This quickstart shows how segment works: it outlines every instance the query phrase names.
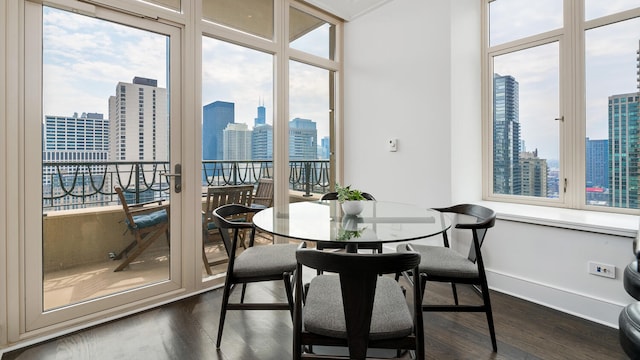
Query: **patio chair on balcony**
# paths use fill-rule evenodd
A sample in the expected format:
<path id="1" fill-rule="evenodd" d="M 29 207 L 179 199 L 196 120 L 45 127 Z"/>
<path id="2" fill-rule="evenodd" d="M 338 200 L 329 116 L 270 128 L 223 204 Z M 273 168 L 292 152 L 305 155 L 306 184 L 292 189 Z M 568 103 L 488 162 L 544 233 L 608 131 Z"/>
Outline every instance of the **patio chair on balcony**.
<path id="1" fill-rule="evenodd" d="M 274 183 L 272 178 L 259 178 L 257 186 L 251 207 L 258 209 L 262 209 L 270 207 L 273 205 L 274 187 Z"/>
<path id="2" fill-rule="evenodd" d="M 202 257 L 205 269 L 208 275 L 213 275 L 210 267 L 228 262 L 228 258 L 225 256 L 219 259 L 212 261 L 209 260 L 206 254 L 205 247 L 206 243 L 222 245 L 222 241 L 217 227 L 213 221 L 213 211 L 220 206 L 230 204 L 238 204 L 248 206 L 252 206 L 254 185 L 240 185 L 236 186 L 217 186 L 208 188 L 202 223 L 203 231 L 203 242 Z M 246 218 L 240 217 L 235 220 L 246 221 Z M 244 236 L 241 236 L 243 246 L 244 244 Z M 220 254 L 224 254 L 221 248 Z"/>
<path id="3" fill-rule="evenodd" d="M 127 231 L 133 235 L 134 239 L 128 246 L 114 257 L 113 260 L 119 260 L 126 256 L 126 258 L 113 272 L 121 271 L 125 268 L 133 261 L 146 249 L 163 234 L 166 234 L 167 241 L 169 241 L 169 204 L 163 204 L 163 200 L 133 204 L 128 204 L 123 189 L 116 186 L 115 189 L 125 214 L 125 219 L 124 221 L 127 225 Z"/>

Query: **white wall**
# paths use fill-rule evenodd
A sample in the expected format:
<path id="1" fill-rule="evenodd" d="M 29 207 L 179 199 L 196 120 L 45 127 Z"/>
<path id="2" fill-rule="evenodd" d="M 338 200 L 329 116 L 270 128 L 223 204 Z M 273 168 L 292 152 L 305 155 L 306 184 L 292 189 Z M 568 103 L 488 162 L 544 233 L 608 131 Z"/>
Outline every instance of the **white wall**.
<path id="1" fill-rule="evenodd" d="M 476 0 L 439 1 L 431 0 L 395 0 L 348 23 L 345 28 L 345 140 L 345 173 L 344 182 L 374 194 L 378 199 L 410 202 L 430 207 L 481 200 L 482 166 L 480 56 L 480 2 Z M 632 260 L 630 230 L 621 236 L 601 234 L 504 220 L 509 211 L 509 207 L 499 207 L 497 224 L 489 233 L 484 249 L 490 285 L 493 289 L 520 297 L 617 328 L 617 317 L 623 306 L 632 301 L 623 288 L 621 276 L 625 266 Z M 590 259 L 614 265 L 618 273 L 615 280 L 587 274 L 587 263 Z M 386 146 L 388 138 L 398 138 L 398 152 L 388 152 Z"/>
<path id="2" fill-rule="evenodd" d="M 448 1 L 395 0 L 345 25 L 345 103 L 344 107 L 345 155 L 345 183 L 371 193 L 378 199 L 405 201 L 431 206 L 445 205 L 451 203 L 451 149 L 449 142 L 451 130 L 449 122 L 451 116 L 450 95 L 451 81 L 450 40 L 446 31 L 450 26 L 450 6 Z M 398 152 L 390 152 L 386 149 L 389 138 L 398 138 Z"/>

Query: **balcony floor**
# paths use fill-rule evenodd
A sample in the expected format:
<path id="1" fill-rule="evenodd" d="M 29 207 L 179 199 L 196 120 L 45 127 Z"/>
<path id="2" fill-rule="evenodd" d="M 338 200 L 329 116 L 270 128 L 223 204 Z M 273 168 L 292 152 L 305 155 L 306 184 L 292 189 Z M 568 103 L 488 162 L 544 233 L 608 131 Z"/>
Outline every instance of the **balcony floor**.
<path id="1" fill-rule="evenodd" d="M 124 291 L 148 284 L 169 279 L 169 246 L 163 243 L 158 246 L 148 248 L 134 261 L 122 271 L 118 272 L 113 271 L 121 262 L 108 259 L 102 262 L 79 266 L 63 270 L 51 272 L 44 274 L 44 309 L 48 310 Z M 210 261 L 227 258 L 221 243 L 213 243 L 205 246 L 205 251 Z M 256 245 L 271 243 L 271 237 L 256 236 Z M 211 267 L 214 274 L 226 271 L 226 263 Z M 207 276 L 203 266 L 201 266 L 203 278 Z"/>

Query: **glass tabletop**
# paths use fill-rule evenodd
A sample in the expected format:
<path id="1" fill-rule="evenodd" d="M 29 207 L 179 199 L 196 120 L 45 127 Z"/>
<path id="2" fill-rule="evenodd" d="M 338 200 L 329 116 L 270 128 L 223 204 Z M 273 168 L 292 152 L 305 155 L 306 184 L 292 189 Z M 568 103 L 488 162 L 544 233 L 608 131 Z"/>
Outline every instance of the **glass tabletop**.
<path id="1" fill-rule="evenodd" d="M 440 234 L 450 228 L 451 222 L 447 215 L 434 210 L 420 207 L 416 205 L 392 202 L 378 201 L 362 201 L 364 208 L 358 216 L 344 215 L 339 202 L 335 200 L 325 201 L 292 203 L 283 209 L 279 211 L 272 207 L 256 213 L 252 219 L 257 228 L 273 234 L 300 240 L 313 241 L 323 241 L 347 243 L 382 243 L 415 240 Z"/>

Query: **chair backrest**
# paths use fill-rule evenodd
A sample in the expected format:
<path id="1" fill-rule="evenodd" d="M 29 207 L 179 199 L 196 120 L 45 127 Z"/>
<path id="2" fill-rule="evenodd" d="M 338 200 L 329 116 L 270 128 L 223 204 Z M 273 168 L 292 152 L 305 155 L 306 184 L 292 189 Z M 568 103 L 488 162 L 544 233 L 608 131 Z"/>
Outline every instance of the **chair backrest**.
<path id="1" fill-rule="evenodd" d="M 338 198 L 338 193 L 336 192 L 330 192 L 322 195 L 321 200 L 337 200 Z M 375 201 L 376 200 L 373 195 L 370 194 L 365 192 L 362 192 L 362 196 L 367 200 L 371 201 Z"/>
<path id="2" fill-rule="evenodd" d="M 128 204 L 123 191 L 121 187 L 116 186 L 114 189 L 116 191 L 117 195 L 125 213 L 127 223 L 129 224 L 133 224 L 134 222 L 133 218 L 130 211 Z"/>
<path id="3" fill-rule="evenodd" d="M 240 185 L 236 186 L 229 186 L 209 187 L 207 190 L 207 196 L 205 206 L 205 224 L 211 219 L 213 210 L 223 205 L 230 204 L 239 204 L 249 206 L 252 204 L 253 196 L 253 185 Z"/>
<path id="4" fill-rule="evenodd" d="M 440 208 L 433 209 L 445 213 L 450 213 L 467 216 L 475 218 L 475 222 L 459 222 L 455 224 L 455 229 L 468 229 L 472 230 L 473 237 L 468 256 L 469 260 L 474 262 L 482 260 L 480 249 L 484 241 L 487 230 L 495 225 L 496 213 L 491 209 L 480 205 L 470 204 L 459 204 L 450 207 Z M 445 243 L 448 247 L 448 241 L 447 232 L 443 233 Z"/>
<path id="5" fill-rule="evenodd" d="M 259 178 L 258 183 L 253 200 L 253 204 L 264 206 L 266 208 L 271 207 L 273 203 L 274 189 L 274 184 L 272 178 Z"/>
<path id="6" fill-rule="evenodd" d="M 238 235 L 241 230 L 250 229 L 251 231 L 250 246 L 252 246 L 255 233 L 255 228 L 251 222 L 239 220 L 243 218 L 246 219 L 246 214 L 253 213 L 260 211 L 259 209 L 255 209 L 239 204 L 226 204 L 228 205 L 223 205 L 213 210 L 212 213 L 211 221 L 215 224 L 219 231 L 225 247 L 228 256 L 230 260 L 235 259 L 235 251 L 237 247 Z"/>
<path id="7" fill-rule="evenodd" d="M 326 252 L 313 249 L 300 249 L 295 252 L 298 263 L 296 281 L 296 305 L 295 325 L 297 329 L 301 329 L 301 322 L 302 270 L 303 265 L 317 270 L 339 274 L 341 286 L 346 326 L 349 348 L 360 349 L 366 349 L 369 342 L 369 331 L 371 322 L 376 285 L 380 274 L 394 274 L 409 270 L 414 274 L 414 286 L 420 287 L 418 266 L 420 262 L 420 255 L 414 252 L 400 253 L 373 254 Z M 420 328 L 415 331 L 422 331 L 422 312 L 419 305 L 422 301 L 422 292 L 414 288 L 414 304 L 418 304 L 414 310 L 414 319 Z"/>

